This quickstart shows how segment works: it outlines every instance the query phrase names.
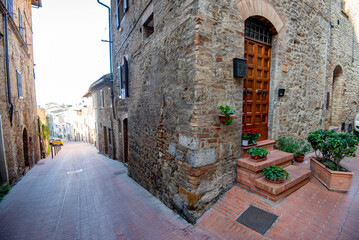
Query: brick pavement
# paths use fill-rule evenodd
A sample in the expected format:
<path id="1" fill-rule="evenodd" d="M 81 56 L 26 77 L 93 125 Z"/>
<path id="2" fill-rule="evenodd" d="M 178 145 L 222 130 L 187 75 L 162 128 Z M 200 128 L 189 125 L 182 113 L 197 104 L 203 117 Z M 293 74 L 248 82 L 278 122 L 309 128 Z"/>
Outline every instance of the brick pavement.
<path id="1" fill-rule="evenodd" d="M 199 219 L 196 226 L 206 232 L 213 234 L 214 238 L 223 239 L 321 239 L 329 240 L 331 239 L 348 240 L 352 240 L 359 239 L 359 198 L 358 194 L 359 188 L 359 157 L 351 159 L 344 159 L 343 164 L 356 174 L 354 177 L 349 193 L 341 193 L 328 191 L 318 180 L 312 177 L 309 183 L 281 201 L 275 204 L 261 198 L 237 186 L 235 186 L 229 191 L 208 211 Z M 264 236 L 235 221 L 238 216 L 252 204 L 258 207 L 273 213 L 280 217 L 270 230 Z M 295 164 L 309 169 L 309 158 L 307 155 L 303 164 Z M 359 155 L 359 149 L 356 154 Z"/>
<path id="2" fill-rule="evenodd" d="M 211 237 L 186 222 L 127 176 L 126 169 L 121 163 L 109 159 L 97 153 L 96 149 L 88 144 L 67 142 L 55 159 L 48 158 L 38 163 L 10 192 L 0 204 L 0 239 L 114 239 L 210 239 Z"/>

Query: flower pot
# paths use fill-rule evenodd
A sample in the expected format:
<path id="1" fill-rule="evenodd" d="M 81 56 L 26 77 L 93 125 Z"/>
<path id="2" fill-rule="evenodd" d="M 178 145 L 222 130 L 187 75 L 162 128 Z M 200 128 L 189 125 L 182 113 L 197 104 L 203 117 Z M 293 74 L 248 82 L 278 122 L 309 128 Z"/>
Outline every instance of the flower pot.
<path id="1" fill-rule="evenodd" d="M 310 168 L 314 177 L 315 177 L 325 186 L 330 190 L 333 191 L 347 192 L 349 190 L 354 173 L 352 172 L 334 171 L 329 169 L 314 158 L 310 158 Z"/>
<path id="2" fill-rule="evenodd" d="M 295 161 L 301 163 L 304 161 L 304 156 L 297 156 L 299 157 L 295 157 Z"/>
<path id="3" fill-rule="evenodd" d="M 242 140 L 242 145 L 244 146 L 248 146 L 249 144 L 249 140 Z"/>
<path id="4" fill-rule="evenodd" d="M 266 155 L 265 157 L 261 157 L 257 155 L 258 156 L 254 156 L 250 155 L 250 158 L 256 161 L 257 162 L 268 160 L 267 159 Z"/>
<path id="5" fill-rule="evenodd" d="M 278 184 L 282 183 L 286 180 L 284 179 L 275 179 L 273 180 L 269 178 L 265 178 L 267 181 Z"/>
<path id="6" fill-rule="evenodd" d="M 219 116 L 221 123 L 226 124 L 225 121 L 230 119 L 228 118 L 224 115 L 223 114 L 219 114 Z M 236 115 L 229 115 L 235 119 Z"/>

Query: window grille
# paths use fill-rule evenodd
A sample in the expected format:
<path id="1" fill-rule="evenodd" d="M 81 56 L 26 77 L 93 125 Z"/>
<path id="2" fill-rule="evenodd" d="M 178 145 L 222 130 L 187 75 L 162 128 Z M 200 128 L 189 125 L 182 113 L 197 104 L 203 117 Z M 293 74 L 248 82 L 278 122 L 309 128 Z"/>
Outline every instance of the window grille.
<path id="1" fill-rule="evenodd" d="M 271 35 L 270 29 L 261 21 L 257 19 L 252 18 L 245 20 L 245 36 L 248 38 L 265 43 L 269 45 L 271 45 L 272 38 Z"/>

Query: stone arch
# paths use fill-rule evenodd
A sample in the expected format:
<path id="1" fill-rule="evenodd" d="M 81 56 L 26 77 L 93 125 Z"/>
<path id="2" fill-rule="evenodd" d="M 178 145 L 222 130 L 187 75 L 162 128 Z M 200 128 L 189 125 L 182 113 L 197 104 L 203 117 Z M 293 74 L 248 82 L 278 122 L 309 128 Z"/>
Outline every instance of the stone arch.
<path id="1" fill-rule="evenodd" d="M 338 65 L 334 68 L 333 73 L 333 75 L 331 85 L 331 91 L 330 98 L 331 96 L 330 113 L 330 126 L 333 127 L 339 127 L 341 123 L 341 116 L 343 116 L 342 108 L 343 96 L 343 71 L 342 66 Z"/>
<path id="2" fill-rule="evenodd" d="M 256 16 L 260 16 L 263 17 L 269 21 L 275 29 L 275 30 L 278 34 L 278 38 L 282 39 L 285 33 L 286 29 L 285 25 L 281 17 L 277 12 L 272 5 L 265 0 L 237 0 L 236 5 L 240 13 L 244 20 L 250 17 Z"/>

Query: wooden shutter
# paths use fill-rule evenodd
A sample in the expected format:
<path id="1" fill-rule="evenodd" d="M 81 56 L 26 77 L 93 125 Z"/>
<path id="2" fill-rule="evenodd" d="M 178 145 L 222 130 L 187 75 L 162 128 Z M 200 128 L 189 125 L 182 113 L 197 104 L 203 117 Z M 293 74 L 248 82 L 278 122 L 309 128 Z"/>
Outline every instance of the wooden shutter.
<path id="1" fill-rule="evenodd" d="M 18 97 L 21 98 L 23 97 L 22 86 L 21 74 L 17 69 L 16 71 L 17 75 L 17 79 L 18 93 Z"/>
<path id="2" fill-rule="evenodd" d="M 19 17 L 19 30 L 22 37 L 23 38 L 24 38 L 23 29 L 23 23 L 22 14 L 20 8 L 18 9 Z"/>
<path id="3" fill-rule="evenodd" d="M 123 12 L 126 13 L 128 9 L 128 0 L 123 0 Z"/>
<path id="4" fill-rule="evenodd" d="M 7 2 L 8 4 L 7 9 L 8 7 L 8 11 L 11 16 L 13 15 L 13 0 L 8 0 Z"/>
<path id="5" fill-rule="evenodd" d="M 125 80 L 124 78 L 125 82 L 124 81 L 125 85 L 125 93 L 126 97 L 129 97 L 129 75 L 128 66 L 128 62 L 125 56 L 124 59 L 124 76 Z"/>
<path id="6" fill-rule="evenodd" d="M 116 29 L 119 29 L 120 25 L 120 21 L 119 6 L 119 0 L 115 0 L 115 15 L 116 21 L 115 19 L 116 23 Z"/>

